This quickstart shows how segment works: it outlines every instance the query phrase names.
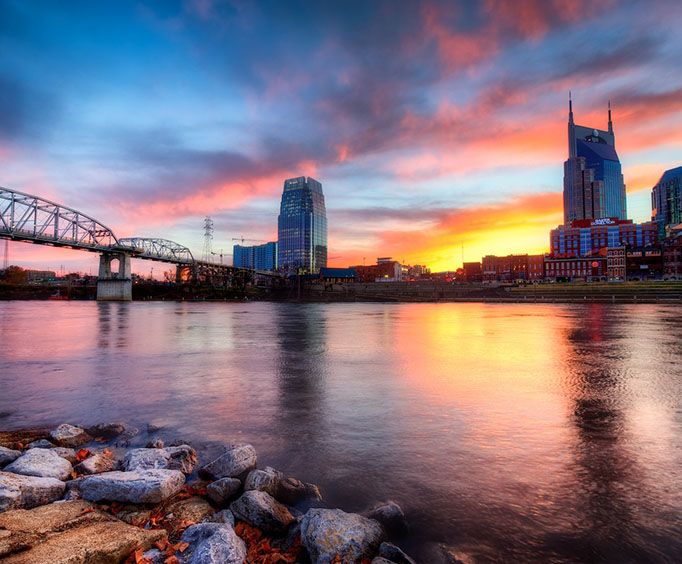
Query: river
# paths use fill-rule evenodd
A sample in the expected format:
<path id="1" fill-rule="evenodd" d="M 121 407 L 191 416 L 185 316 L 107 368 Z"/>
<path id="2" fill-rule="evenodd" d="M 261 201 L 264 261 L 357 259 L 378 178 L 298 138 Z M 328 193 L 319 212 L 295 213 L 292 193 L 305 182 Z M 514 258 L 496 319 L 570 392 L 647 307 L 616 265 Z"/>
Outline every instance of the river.
<path id="1" fill-rule="evenodd" d="M 425 562 L 439 543 L 483 561 L 548 561 L 670 562 L 682 560 L 682 320 L 679 307 L 662 305 L 454 304 L 368 304 L 0 302 L 0 428 L 7 429 L 72 422 L 86 424 L 119 420 L 144 428 L 147 422 L 162 425 L 164 438 L 182 437 L 199 447 L 202 460 L 231 439 L 249 441 L 258 449 L 260 461 L 319 485 L 329 505 L 353 511 L 379 500 L 394 499 L 404 508 L 412 531 L 402 544 Z"/>

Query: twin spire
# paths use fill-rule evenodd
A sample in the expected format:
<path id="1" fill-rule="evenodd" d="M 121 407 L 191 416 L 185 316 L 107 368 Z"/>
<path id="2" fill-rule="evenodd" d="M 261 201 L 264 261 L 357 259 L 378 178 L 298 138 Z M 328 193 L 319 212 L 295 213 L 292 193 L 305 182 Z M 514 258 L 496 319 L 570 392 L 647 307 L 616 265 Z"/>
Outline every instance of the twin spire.
<path id="1" fill-rule="evenodd" d="M 572 104 L 572 97 L 570 89 L 569 92 L 569 114 L 568 121 L 569 125 L 573 125 L 574 123 Z M 609 99 L 608 102 L 608 132 L 613 135 L 613 127 L 611 111 L 611 104 Z"/>

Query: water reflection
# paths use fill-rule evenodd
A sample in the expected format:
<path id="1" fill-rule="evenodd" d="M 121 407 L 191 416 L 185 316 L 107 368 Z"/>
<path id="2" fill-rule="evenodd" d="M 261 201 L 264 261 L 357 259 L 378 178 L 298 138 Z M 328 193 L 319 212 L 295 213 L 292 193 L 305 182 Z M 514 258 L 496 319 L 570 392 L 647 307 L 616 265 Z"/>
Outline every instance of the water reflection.
<path id="1" fill-rule="evenodd" d="M 682 324 L 675 306 L 420 304 L 180 304 L 0 303 L 0 411 L 7 426 L 124 419 L 143 428 L 147 421 L 161 422 L 170 441 L 179 435 L 209 450 L 229 439 L 249 440 L 257 446 L 263 464 L 271 464 L 321 485 L 328 503 L 353 511 L 379 499 L 395 498 L 406 510 L 413 531 L 404 544 L 430 562 L 428 543 L 442 543 L 486 561 L 675 561 L 682 552 L 682 355 Z"/>

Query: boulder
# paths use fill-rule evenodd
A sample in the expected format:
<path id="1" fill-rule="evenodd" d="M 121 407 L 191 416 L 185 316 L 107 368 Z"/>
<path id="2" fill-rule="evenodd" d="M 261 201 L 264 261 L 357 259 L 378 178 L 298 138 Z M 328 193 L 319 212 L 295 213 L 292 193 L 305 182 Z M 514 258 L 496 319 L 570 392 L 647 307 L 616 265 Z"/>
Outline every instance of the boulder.
<path id="1" fill-rule="evenodd" d="M 319 488 L 314 484 L 306 483 L 292 477 L 286 477 L 279 481 L 276 498 L 283 503 L 290 505 L 294 505 L 306 501 L 321 501 L 322 499 Z"/>
<path id="2" fill-rule="evenodd" d="M 397 564 L 416 564 L 416 562 L 395 545 L 384 541 L 379 547 L 379 556 Z"/>
<path id="3" fill-rule="evenodd" d="M 91 501 L 99 501 L 104 500 L 128 503 L 158 503 L 179 492 L 184 485 L 185 477 L 181 472 L 174 470 L 153 469 L 155 470 L 141 470 L 126 472 L 114 471 L 83 477 L 73 481 L 73 487 L 80 492 L 82 498 Z"/>
<path id="4" fill-rule="evenodd" d="M 78 462 L 76 451 L 74 449 L 65 447 L 54 447 L 50 450 L 62 458 L 70 462 L 72 465 Z"/>
<path id="5" fill-rule="evenodd" d="M 383 557 L 379 556 L 380 557 L 376 557 L 371 560 L 371 564 L 397 564 Z"/>
<path id="6" fill-rule="evenodd" d="M 157 437 L 153 439 L 146 444 L 146 448 L 151 448 L 160 449 L 164 448 L 165 444 L 163 440 Z"/>
<path id="7" fill-rule="evenodd" d="M 167 556 L 157 548 L 153 548 L 148 550 L 143 553 L 143 562 L 146 564 L 164 564 L 167 559 Z"/>
<path id="8" fill-rule="evenodd" d="M 362 513 L 365 517 L 375 520 L 382 524 L 388 533 L 401 535 L 406 533 L 408 528 L 404 513 L 399 505 L 393 501 L 388 501 L 376 504 L 366 511 Z"/>
<path id="9" fill-rule="evenodd" d="M 186 499 L 175 501 L 166 508 L 166 518 L 171 521 L 198 523 L 206 520 L 214 514 L 214 510 L 208 502 L 204 498 L 197 496 L 193 496 Z"/>
<path id="10" fill-rule="evenodd" d="M 206 487 L 208 497 L 216 504 L 220 506 L 225 504 L 241 489 L 241 482 L 239 479 L 226 477 L 211 483 Z"/>
<path id="11" fill-rule="evenodd" d="M 248 444 L 226 446 L 226 451 L 213 461 L 205 465 L 202 469 L 202 474 L 206 475 L 215 480 L 225 477 L 242 478 L 246 476 L 251 470 L 255 469 L 257 461 L 257 456 L 254 447 Z"/>
<path id="12" fill-rule="evenodd" d="M 110 452 L 98 452 L 87 458 L 75 466 L 74 470 L 77 474 L 84 475 L 89 475 L 112 471 L 117 467 L 118 462 Z"/>
<path id="13" fill-rule="evenodd" d="M 213 515 L 209 520 L 212 522 L 219 523 L 228 524 L 233 527 L 235 526 L 235 517 L 233 513 L 228 509 L 224 509 L 213 514 Z"/>
<path id="14" fill-rule="evenodd" d="M 265 492 L 256 490 L 251 490 L 245 492 L 235 501 L 230 505 L 230 509 L 237 518 L 268 533 L 273 533 L 277 534 L 285 532 L 295 519 L 287 508 Z"/>
<path id="15" fill-rule="evenodd" d="M 357 514 L 347 513 L 338 509 L 322 509 L 316 508 L 308 510 L 301 522 L 301 538 L 314 564 L 328 564 L 334 562 L 338 558 L 342 562 L 358 562 L 365 558 L 372 558 L 375 554 L 384 537 L 384 531 L 380 524 L 375 521 Z"/>
<path id="16" fill-rule="evenodd" d="M 61 424 L 49 434 L 51 438 L 58 446 L 74 448 L 80 446 L 92 440 L 92 437 L 82 428 L 67 424 Z"/>
<path id="17" fill-rule="evenodd" d="M 122 434 L 127 430 L 123 423 L 115 422 L 117 423 L 101 423 L 87 428 L 86 431 L 91 436 L 96 438 L 111 439 L 115 438 Z"/>
<path id="18" fill-rule="evenodd" d="M 29 476 L 46 477 L 62 480 L 66 480 L 70 477 L 72 470 L 71 463 L 61 457 L 52 450 L 48 449 L 34 448 L 27 451 L 9 465 L 5 467 L 5 471 Z"/>
<path id="19" fill-rule="evenodd" d="M 15 450 L 0 446 L 0 468 L 1 468 L 12 462 L 17 459 L 21 455 L 21 451 Z"/>
<path id="20" fill-rule="evenodd" d="M 30 443 L 25 447 L 28 449 L 37 448 L 50 449 L 56 446 L 53 443 L 46 439 L 39 439 Z"/>
<path id="21" fill-rule="evenodd" d="M 184 564 L 243 564 L 246 560 L 247 551 L 244 542 L 236 534 L 230 525 L 218 523 L 203 523 L 187 527 L 180 540 L 190 544 L 185 551 L 176 553 L 179 561 Z"/>
<path id="22" fill-rule="evenodd" d="M 143 448 L 133 449 L 127 452 L 123 461 L 123 468 L 128 471 L 151 469 L 159 469 L 178 470 L 186 474 L 191 474 L 194 469 L 197 458 L 196 452 L 190 445 L 180 445 L 180 446 L 161 448 Z"/>
<path id="23" fill-rule="evenodd" d="M 130 526 L 99 510 L 87 502 L 71 501 L 55 503 L 27 511 L 23 510 L 9 511 L 0 515 L 0 529 L 6 533 L 0 540 L 0 558 L 4 564 L 29 564 L 38 563 L 63 564 L 112 564 L 121 562 L 137 548 L 145 549 L 165 537 L 165 531 L 149 531 Z"/>
<path id="24" fill-rule="evenodd" d="M 7 472 L 0 472 L 0 512 L 12 509 L 31 508 L 53 502 L 61 498 L 65 489 L 65 483 L 56 479 L 21 475 Z"/>
<path id="25" fill-rule="evenodd" d="M 247 491 L 254 490 L 263 491 L 276 498 L 280 482 L 284 477 L 282 473 L 270 467 L 267 467 L 263 469 L 256 469 L 249 472 L 244 482 L 244 489 Z"/>

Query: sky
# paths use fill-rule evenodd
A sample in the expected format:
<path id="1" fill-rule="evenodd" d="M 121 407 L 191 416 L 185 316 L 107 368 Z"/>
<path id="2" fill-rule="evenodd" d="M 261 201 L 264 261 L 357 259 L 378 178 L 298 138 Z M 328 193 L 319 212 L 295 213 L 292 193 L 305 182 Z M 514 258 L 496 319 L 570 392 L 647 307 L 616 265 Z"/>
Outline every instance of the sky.
<path id="1" fill-rule="evenodd" d="M 307 174 L 322 182 L 327 205 L 330 265 L 372 264 L 379 255 L 443 271 L 491 254 L 548 252 L 549 230 L 562 222 L 563 161 L 567 158 L 567 91 L 572 90 L 576 123 L 606 129 L 608 99 L 612 103 L 616 143 L 627 186 L 629 216 L 637 222 L 650 219 L 650 190 L 664 170 L 682 165 L 682 4 L 678 1 L 553 0 L 411 1 L 248 1 L 234 0 L 94 1 L 0 0 L 0 185 L 47 198 L 87 213 L 112 228 L 118 237 L 153 236 L 174 240 L 201 254 L 204 216 L 210 215 L 215 223 L 214 251 L 230 254 L 234 239 L 275 240 L 283 179 Z M 9 262 L 27 267 L 97 272 L 97 255 L 12 242 Z M 151 265 L 141 262 L 133 268 L 146 273 Z"/>

